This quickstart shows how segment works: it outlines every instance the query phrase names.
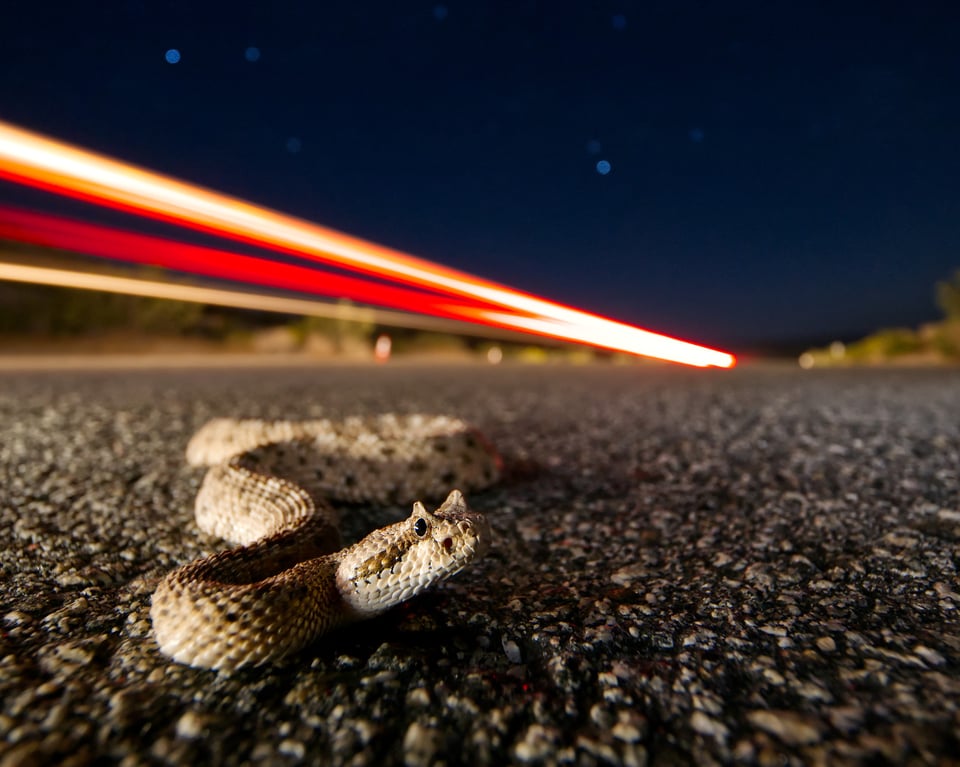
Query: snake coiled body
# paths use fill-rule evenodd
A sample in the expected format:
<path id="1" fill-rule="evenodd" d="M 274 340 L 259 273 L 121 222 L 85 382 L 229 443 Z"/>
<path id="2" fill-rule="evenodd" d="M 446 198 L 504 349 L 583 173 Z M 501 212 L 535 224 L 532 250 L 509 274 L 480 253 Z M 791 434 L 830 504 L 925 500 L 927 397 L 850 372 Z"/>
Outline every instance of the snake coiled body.
<path id="1" fill-rule="evenodd" d="M 241 545 L 180 567 L 165 576 L 152 596 L 151 619 L 160 650 L 181 663 L 224 671 L 275 661 L 298 651 L 336 627 L 378 614 L 455 574 L 482 554 L 489 542 L 490 532 L 484 516 L 470 511 L 460 490 L 453 490 L 433 513 L 417 500 L 410 518 L 374 531 L 352 546 L 341 548 L 338 517 L 329 501 L 395 503 L 420 498 L 441 498 L 452 487 L 477 490 L 497 480 L 500 460 L 479 434 L 459 420 L 443 416 L 388 416 L 366 419 L 287 421 L 217 419 L 199 430 L 186 449 L 189 464 L 209 466 L 196 500 L 196 519 L 201 530 Z"/>

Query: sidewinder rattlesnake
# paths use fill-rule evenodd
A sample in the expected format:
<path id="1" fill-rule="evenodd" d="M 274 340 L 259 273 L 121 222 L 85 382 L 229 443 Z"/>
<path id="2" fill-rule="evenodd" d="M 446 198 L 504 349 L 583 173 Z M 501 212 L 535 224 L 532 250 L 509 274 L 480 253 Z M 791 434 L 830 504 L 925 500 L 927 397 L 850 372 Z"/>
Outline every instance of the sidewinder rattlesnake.
<path id="1" fill-rule="evenodd" d="M 167 574 L 155 591 L 150 612 L 159 649 L 181 663 L 228 672 L 241 667 L 272 662 L 296 652 L 338 626 L 378 614 L 460 571 L 487 548 L 491 532 L 483 516 L 469 510 L 460 490 L 453 490 L 434 513 L 417 500 L 410 518 L 376 530 L 352 546 L 341 548 L 337 514 L 327 499 L 349 502 L 405 503 L 417 498 L 440 498 L 453 486 L 468 490 L 483 488 L 497 479 L 501 462 L 496 453 L 477 432 L 460 420 L 444 416 L 388 415 L 341 420 L 281 421 L 217 419 L 204 426 L 187 445 L 188 463 L 209 466 L 196 500 L 196 517 L 199 528 L 241 546 L 191 562 Z"/>

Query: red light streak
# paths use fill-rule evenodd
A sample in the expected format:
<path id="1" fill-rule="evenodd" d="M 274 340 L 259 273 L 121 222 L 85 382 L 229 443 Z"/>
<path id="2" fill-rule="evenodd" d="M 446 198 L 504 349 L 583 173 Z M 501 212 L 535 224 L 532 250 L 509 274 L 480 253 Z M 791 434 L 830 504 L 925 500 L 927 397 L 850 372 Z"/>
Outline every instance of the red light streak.
<path id="1" fill-rule="evenodd" d="M 274 249 L 304 258 L 313 259 L 427 289 L 502 307 L 508 311 L 480 312 L 476 319 L 500 326 L 692 365 L 730 367 L 736 363 L 732 355 L 668 337 L 568 307 L 340 233 L 336 231 L 48 139 L 0 122 L 0 176 L 22 183 Z"/>
<path id="2" fill-rule="evenodd" d="M 526 336 L 520 333 L 496 331 L 491 334 L 490 329 L 476 323 L 438 318 L 418 313 L 402 312 L 302 299 L 237 290 L 199 286 L 52 267 L 0 261 L 0 280 L 29 283 L 142 296 L 296 315 L 324 317 L 360 322 L 372 322 L 399 327 L 408 327 L 440 332 L 487 336 L 492 335 L 516 341 Z"/>
<path id="3" fill-rule="evenodd" d="M 118 261 L 163 267 L 187 273 L 310 294 L 336 297 L 447 318 L 472 317 L 476 307 L 435 295 L 318 270 L 220 250 L 73 221 L 69 219 L 0 206 L 0 238 L 61 249 Z"/>

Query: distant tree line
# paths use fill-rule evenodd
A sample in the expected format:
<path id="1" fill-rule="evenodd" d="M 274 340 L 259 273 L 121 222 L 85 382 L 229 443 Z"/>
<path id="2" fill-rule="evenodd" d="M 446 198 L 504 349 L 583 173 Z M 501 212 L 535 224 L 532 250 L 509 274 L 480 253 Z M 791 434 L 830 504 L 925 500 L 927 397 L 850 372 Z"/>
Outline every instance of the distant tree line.
<path id="1" fill-rule="evenodd" d="M 960 321 L 960 268 L 954 272 L 952 280 L 946 280 L 937 283 L 936 290 L 936 294 L 937 304 L 948 321 Z"/>
<path id="2" fill-rule="evenodd" d="M 122 329 L 146 333 L 163 333 L 180 334 L 201 331 L 204 327 L 204 307 L 200 304 L 111 293 L 24 284 L 0 283 L 0 333 L 9 334 L 64 337 L 90 335 L 105 331 Z"/>
<path id="3" fill-rule="evenodd" d="M 908 328 L 893 328 L 883 329 L 851 344 L 834 344 L 827 348 L 810 350 L 801 356 L 801 365 L 812 367 L 893 362 L 944 363 L 960 363 L 960 269 L 951 278 L 937 283 L 935 289 L 936 304 L 943 313 L 942 321 L 928 323 L 915 330 Z"/>

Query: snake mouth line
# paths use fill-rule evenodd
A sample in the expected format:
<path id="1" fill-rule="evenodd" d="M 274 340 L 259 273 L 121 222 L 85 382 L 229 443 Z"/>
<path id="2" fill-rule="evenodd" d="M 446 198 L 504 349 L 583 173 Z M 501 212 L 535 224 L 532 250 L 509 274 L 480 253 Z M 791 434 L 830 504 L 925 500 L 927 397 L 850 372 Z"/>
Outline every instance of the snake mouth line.
<path id="1" fill-rule="evenodd" d="M 469 561 L 472 561 L 482 556 L 490 545 L 478 537 L 475 543 L 471 544 L 466 544 L 465 547 L 468 553 L 468 557 L 465 558 Z"/>

